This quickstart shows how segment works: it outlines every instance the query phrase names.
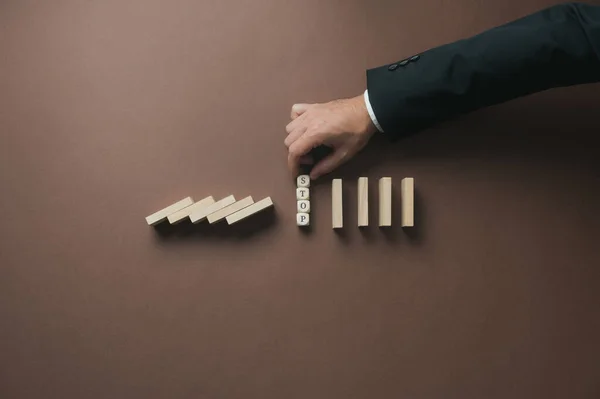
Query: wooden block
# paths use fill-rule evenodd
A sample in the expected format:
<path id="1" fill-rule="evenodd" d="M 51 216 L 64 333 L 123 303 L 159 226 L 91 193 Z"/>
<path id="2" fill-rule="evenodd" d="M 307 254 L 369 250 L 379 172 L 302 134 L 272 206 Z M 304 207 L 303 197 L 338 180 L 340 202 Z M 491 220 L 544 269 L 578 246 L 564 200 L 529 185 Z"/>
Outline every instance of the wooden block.
<path id="1" fill-rule="evenodd" d="M 358 179 L 358 190 L 357 188 L 358 196 L 358 226 L 363 227 L 368 226 L 369 221 L 368 212 L 368 177 L 362 177 Z"/>
<path id="2" fill-rule="evenodd" d="M 247 196 L 249 197 L 244 198 L 209 215 L 207 217 L 208 222 L 211 224 L 215 223 L 224 219 L 229 215 L 238 211 L 244 208 L 253 204 L 254 202 L 252 196 Z"/>
<path id="3" fill-rule="evenodd" d="M 392 224 L 392 177 L 384 177 L 379 180 L 379 227 L 390 227 Z"/>
<path id="4" fill-rule="evenodd" d="M 201 209 L 190 214 L 189 217 L 192 222 L 196 224 L 202 221 L 209 215 L 213 213 L 234 203 L 235 202 L 235 198 L 232 194 L 222 199 L 207 207 Z"/>
<path id="5" fill-rule="evenodd" d="M 333 179 L 332 182 L 332 228 L 335 229 L 339 228 L 343 228 L 343 212 L 342 189 L 342 179 Z"/>
<path id="6" fill-rule="evenodd" d="M 308 175 L 301 175 L 297 177 L 297 187 L 307 188 L 310 187 L 310 176 Z"/>
<path id="7" fill-rule="evenodd" d="M 300 226 L 309 226 L 310 222 L 310 215 L 307 213 L 297 213 L 297 225 Z"/>
<path id="8" fill-rule="evenodd" d="M 168 220 L 170 224 L 176 224 L 188 218 L 190 214 L 203 208 L 207 207 L 215 203 L 213 196 L 209 196 L 183 209 L 168 216 Z"/>
<path id="9" fill-rule="evenodd" d="M 414 178 L 404 178 L 401 183 L 401 189 L 402 211 L 402 227 L 414 227 Z"/>
<path id="10" fill-rule="evenodd" d="M 309 200 L 310 198 L 310 190 L 309 188 L 299 187 L 296 191 L 297 196 L 297 200 Z"/>
<path id="11" fill-rule="evenodd" d="M 300 200 L 298 201 L 297 202 L 297 212 L 300 213 L 310 213 L 310 201 L 306 200 Z"/>
<path id="12" fill-rule="evenodd" d="M 167 207 L 156 212 L 146 217 L 146 221 L 148 225 L 154 226 L 166 220 L 168 216 L 185 208 L 195 203 L 191 197 L 187 197 L 177 202 L 172 204 Z"/>
<path id="13" fill-rule="evenodd" d="M 227 223 L 231 225 L 273 206 L 273 203 L 270 197 L 267 197 L 245 208 L 226 217 Z"/>

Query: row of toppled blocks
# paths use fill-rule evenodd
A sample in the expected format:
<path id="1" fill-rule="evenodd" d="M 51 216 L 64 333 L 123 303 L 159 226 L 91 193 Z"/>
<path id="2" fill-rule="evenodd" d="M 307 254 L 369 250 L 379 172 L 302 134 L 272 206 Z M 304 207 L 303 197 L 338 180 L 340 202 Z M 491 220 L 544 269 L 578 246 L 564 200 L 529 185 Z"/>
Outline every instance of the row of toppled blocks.
<path id="1" fill-rule="evenodd" d="M 379 181 L 379 227 L 392 227 L 392 177 L 382 177 Z M 408 177 L 401 180 L 401 223 L 402 227 L 414 227 L 414 178 Z M 342 179 L 332 179 L 332 229 L 338 229 L 343 228 L 343 206 L 342 183 Z M 358 227 L 365 227 L 369 225 L 368 198 L 368 177 L 360 177 L 358 180 Z"/>
<path id="2" fill-rule="evenodd" d="M 272 199 L 267 197 L 255 202 L 250 195 L 238 201 L 232 194 L 216 201 L 211 195 L 196 202 L 191 197 L 187 197 L 160 210 L 146 217 L 147 225 L 154 226 L 167 221 L 171 224 L 177 224 L 185 220 L 188 220 L 195 224 L 202 222 L 206 219 L 211 225 L 224 220 L 230 225 L 234 224 L 262 211 L 274 206 Z"/>

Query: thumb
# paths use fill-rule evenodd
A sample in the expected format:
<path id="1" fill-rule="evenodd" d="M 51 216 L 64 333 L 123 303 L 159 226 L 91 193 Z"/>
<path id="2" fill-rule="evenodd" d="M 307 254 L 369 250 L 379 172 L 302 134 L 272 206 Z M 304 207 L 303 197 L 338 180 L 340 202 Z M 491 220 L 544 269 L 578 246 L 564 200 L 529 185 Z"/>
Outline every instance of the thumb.
<path id="1" fill-rule="evenodd" d="M 312 169 L 310 175 L 313 180 L 331 172 L 348 160 L 351 156 L 349 147 L 343 146 L 335 149 L 334 152 L 324 158 L 315 165 Z"/>
<path id="2" fill-rule="evenodd" d="M 300 116 L 301 115 L 309 109 L 311 105 L 309 104 L 295 104 L 292 106 L 291 113 L 291 119 L 293 120 Z"/>

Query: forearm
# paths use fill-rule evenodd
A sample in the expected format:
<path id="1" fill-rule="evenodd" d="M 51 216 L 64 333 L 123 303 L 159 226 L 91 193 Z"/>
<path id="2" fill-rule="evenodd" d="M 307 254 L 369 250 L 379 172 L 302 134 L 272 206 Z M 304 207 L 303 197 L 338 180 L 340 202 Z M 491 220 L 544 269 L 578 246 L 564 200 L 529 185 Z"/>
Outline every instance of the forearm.
<path id="1" fill-rule="evenodd" d="M 370 104 L 381 129 L 395 139 L 405 134 L 420 130 L 447 119 L 484 107 L 550 88 L 600 81 L 600 7 L 578 4 L 567 4 L 553 7 L 490 30 L 473 37 L 426 51 L 416 60 L 404 63 L 400 62 L 367 71 L 368 95 Z"/>

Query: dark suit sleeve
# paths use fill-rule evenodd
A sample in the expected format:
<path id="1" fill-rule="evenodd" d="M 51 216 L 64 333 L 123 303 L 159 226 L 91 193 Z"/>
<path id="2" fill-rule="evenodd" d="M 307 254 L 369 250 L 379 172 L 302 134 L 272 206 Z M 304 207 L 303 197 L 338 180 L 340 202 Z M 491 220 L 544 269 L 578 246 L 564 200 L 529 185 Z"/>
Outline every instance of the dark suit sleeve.
<path id="1" fill-rule="evenodd" d="M 568 3 L 552 7 L 484 32 L 476 36 L 434 48 L 408 59 L 367 71 L 367 85 L 370 102 L 377 120 L 386 134 L 393 140 L 464 113 L 536 92 L 556 87 L 595 82 L 600 81 L 600 7 L 574 3 Z"/>

